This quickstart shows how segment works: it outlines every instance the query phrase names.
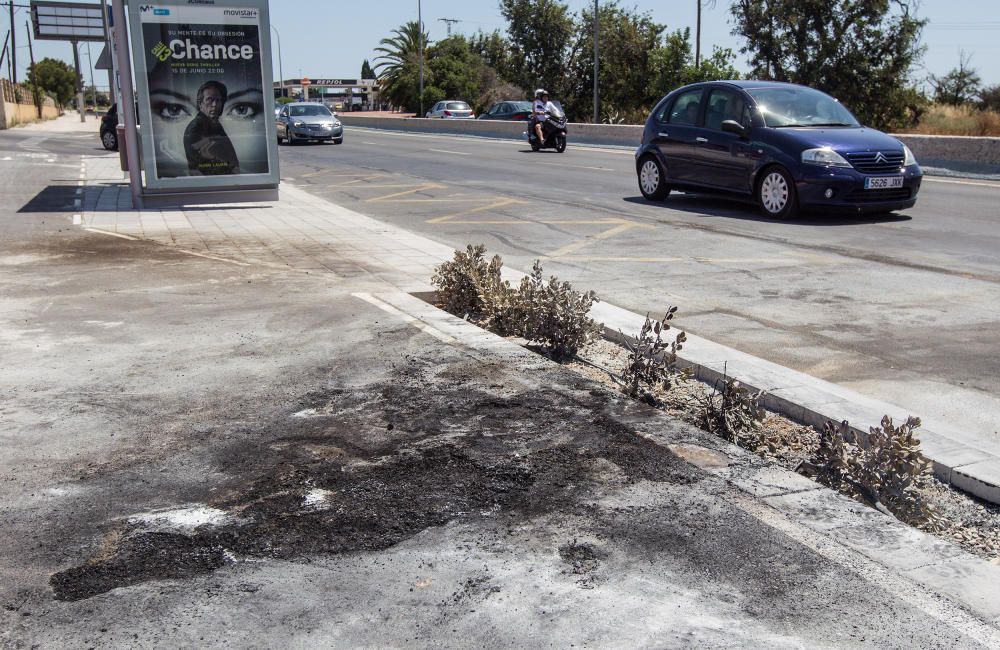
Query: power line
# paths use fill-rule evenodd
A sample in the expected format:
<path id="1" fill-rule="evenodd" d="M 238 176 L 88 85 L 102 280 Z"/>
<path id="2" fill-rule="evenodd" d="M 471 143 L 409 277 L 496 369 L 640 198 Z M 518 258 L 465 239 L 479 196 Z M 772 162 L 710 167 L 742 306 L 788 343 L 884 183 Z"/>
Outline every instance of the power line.
<path id="1" fill-rule="evenodd" d="M 458 19 L 448 18 L 438 18 L 438 21 L 445 22 L 447 25 L 447 36 L 450 37 L 451 33 L 452 24 L 458 23 L 463 21 Z"/>

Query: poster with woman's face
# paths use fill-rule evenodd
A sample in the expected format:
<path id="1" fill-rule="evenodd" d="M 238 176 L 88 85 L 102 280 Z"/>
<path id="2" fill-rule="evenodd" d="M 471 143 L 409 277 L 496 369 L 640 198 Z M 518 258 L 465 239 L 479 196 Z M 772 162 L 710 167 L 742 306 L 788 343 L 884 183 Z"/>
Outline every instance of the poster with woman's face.
<path id="1" fill-rule="evenodd" d="M 199 176 L 226 176 L 269 173 L 266 121 L 273 118 L 266 109 L 265 92 L 271 88 L 264 85 L 261 55 L 260 12 L 256 9 L 240 7 L 156 5 L 143 5 L 138 8 L 148 82 L 148 104 L 156 179 Z"/>

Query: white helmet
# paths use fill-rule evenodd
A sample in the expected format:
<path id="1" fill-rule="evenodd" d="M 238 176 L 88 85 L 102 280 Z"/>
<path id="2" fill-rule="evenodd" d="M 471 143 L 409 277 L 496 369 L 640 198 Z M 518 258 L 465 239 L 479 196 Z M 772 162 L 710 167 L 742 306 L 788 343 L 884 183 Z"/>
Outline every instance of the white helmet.
<path id="1" fill-rule="evenodd" d="M 535 90 L 535 97 L 536 99 L 540 99 L 543 95 L 548 95 L 547 91 L 544 89 L 540 88 Z"/>

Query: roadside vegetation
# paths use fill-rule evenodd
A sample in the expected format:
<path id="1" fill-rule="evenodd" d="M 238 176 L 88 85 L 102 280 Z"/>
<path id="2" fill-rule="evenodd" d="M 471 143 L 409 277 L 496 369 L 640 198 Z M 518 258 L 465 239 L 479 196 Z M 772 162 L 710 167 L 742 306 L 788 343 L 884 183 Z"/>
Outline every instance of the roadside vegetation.
<path id="1" fill-rule="evenodd" d="M 470 246 L 464 251 L 456 251 L 453 259 L 438 266 L 432 278 L 438 307 L 498 334 L 523 339 L 528 346 L 629 397 L 644 402 L 825 485 L 908 524 L 954 542 L 969 551 L 1000 563 L 1000 507 L 984 503 L 937 480 L 931 471 L 931 462 L 922 454 L 916 433 L 921 421 L 913 416 L 898 425 L 888 416 L 865 432 L 845 422 L 827 422 L 823 430 L 801 425 L 764 408 L 766 393 L 744 387 L 738 380 L 725 375 L 713 384 L 692 380 L 691 372 L 681 364 L 676 353 L 682 349 L 687 335 L 671 326 L 678 308 L 671 306 L 660 320 L 647 318 L 638 333 L 618 333 L 614 342 L 601 337 L 602 327 L 590 318 L 589 311 L 596 297 L 592 292 L 580 292 L 554 277 L 544 280 L 539 262 L 516 288 L 501 278 L 502 261 L 498 254 L 487 260 L 485 245 Z"/>
<path id="2" fill-rule="evenodd" d="M 1000 136 L 1000 85 L 984 88 L 968 57 L 961 53 L 959 66 L 943 76 L 915 77 L 923 53 L 920 38 L 927 21 L 918 18 L 907 0 L 732 0 L 729 8 L 733 33 L 743 40 L 738 52 L 748 60 L 748 78 L 785 81 L 819 88 L 840 100 L 865 124 L 883 130 L 924 134 Z M 576 13 L 561 0 L 499 0 L 500 12 L 507 24 L 504 30 L 452 36 L 433 43 L 415 22 L 404 23 L 379 43 L 377 59 L 363 71 L 379 78 L 383 95 L 395 107 L 414 114 L 420 110 L 419 79 L 420 50 L 425 53 L 423 110 L 446 98 L 468 101 L 478 114 L 501 99 L 529 99 L 534 88 L 545 88 L 562 103 L 571 122 L 593 121 L 593 9 L 588 5 Z M 699 81 L 741 78 L 734 50 L 708 46 L 697 61 L 691 30 L 654 22 L 650 14 L 613 0 L 600 4 L 600 122 L 620 124 L 642 124 L 657 101 L 676 87 Z"/>

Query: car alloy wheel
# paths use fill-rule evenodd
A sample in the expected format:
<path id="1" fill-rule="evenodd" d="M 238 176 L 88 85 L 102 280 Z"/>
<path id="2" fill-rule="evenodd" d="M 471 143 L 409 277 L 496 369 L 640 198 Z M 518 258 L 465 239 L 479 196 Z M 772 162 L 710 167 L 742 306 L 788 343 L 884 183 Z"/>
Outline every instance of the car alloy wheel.
<path id="1" fill-rule="evenodd" d="M 764 176 L 759 185 L 758 192 L 758 200 L 767 215 L 777 218 L 789 218 L 795 215 L 797 209 L 796 202 L 795 189 L 787 172 L 780 168 L 775 167 L 766 171 Z"/>
<path id="2" fill-rule="evenodd" d="M 664 175 L 658 162 L 653 156 L 646 156 L 642 161 L 639 171 L 639 186 L 642 193 L 646 199 L 659 201 L 664 199 L 669 193 L 670 189 L 664 182 Z"/>
<path id="3" fill-rule="evenodd" d="M 116 150 L 118 146 L 117 143 L 117 138 L 115 132 L 108 131 L 103 134 L 102 139 L 102 144 L 106 150 Z"/>

